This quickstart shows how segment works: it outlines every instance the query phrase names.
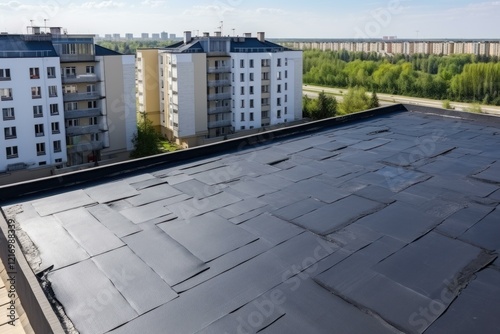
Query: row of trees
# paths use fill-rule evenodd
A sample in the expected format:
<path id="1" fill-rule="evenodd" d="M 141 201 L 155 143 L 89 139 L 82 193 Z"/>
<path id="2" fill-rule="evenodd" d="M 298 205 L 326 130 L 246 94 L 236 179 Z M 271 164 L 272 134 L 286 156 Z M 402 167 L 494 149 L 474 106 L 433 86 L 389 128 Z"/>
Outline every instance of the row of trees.
<path id="1" fill-rule="evenodd" d="M 303 116 L 315 120 L 331 117 L 339 115 L 344 115 L 368 109 L 379 107 L 379 101 L 376 93 L 374 91 L 370 97 L 367 93 L 365 88 L 361 87 L 353 87 L 348 90 L 347 94 L 343 96 L 343 100 L 340 104 L 335 97 L 327 95 L 324 91 L 318 94 L 318 99 L 311 99 L 306 94 L 303 98 Z"/>
<path id="2" fill-rule="evenodd" d="M 490 104 L 500 105 L 500 63 L 497 58 L 477 57 L 473 55 L 455 55 L 451 56 L 401 55 L 390 58 L 384 58 L 376 54 L 350 53 L 346 51 L 339 52 L 327 51 L 304 51 L 304 83 L 336 87 L 351 87 L 360 86 L 369 90 L 392 94 L 470 102 L 480 102 Z"/>

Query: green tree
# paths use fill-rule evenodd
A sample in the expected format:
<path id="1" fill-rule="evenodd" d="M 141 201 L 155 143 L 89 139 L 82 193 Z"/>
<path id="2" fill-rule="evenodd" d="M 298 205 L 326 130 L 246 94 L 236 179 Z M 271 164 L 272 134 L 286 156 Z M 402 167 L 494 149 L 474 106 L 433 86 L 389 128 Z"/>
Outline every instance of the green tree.
<path id="1" fill-rule="evenodd" d="M 150 119 L 145 118 L 138 123 L 137 129 L 137 133 L 133 136 L 132 141 L 134 148 L 130 155 L 131 158 L 137 158 L 144 157 L 161 153 L 160 144 L 160 138 L 158 134 L 155 130 Z"/>
<path id="2" fill-rule="evenodd" d="M 378 97 L 375 91 L 373 91 L 370 100 L 370 108 L 376 108 L 380 106 Z"/>
<path id="3" fill-rule="evenodd" d="M 316 120 L 330 117 L 334 117 L 337 111 L 337 101 L 335 97 L 327 96 L 324 91 L 319 93 L 315 108 L 311 109 L 311 118 Z"/>
<path id="4" fill-rule="evenodd" d="M 362 87 L 355 87 L 349 89 L 347 93 L 344 97 L 343 101 L 340 105 L 339 110 L 342 114 L 348 114 L 368 109 L 370 108 L 371 99 L 369 97 L 366 93 L 366 89 Z"/>

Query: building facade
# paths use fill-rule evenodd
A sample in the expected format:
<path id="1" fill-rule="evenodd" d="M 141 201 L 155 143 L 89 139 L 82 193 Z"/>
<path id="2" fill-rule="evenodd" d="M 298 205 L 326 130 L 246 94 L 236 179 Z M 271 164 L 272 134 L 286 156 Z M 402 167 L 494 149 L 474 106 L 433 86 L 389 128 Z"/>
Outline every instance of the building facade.
<path id="1" fill-rule="evenodd" d="M 183 146 L 192 146 L 204 143 L 206 139 L 228 136 L 240 131 L 278 125 L 302 119 L 302 52 L 291 50 L 265 40 L 265 33 L 258 33 L 257 38 L 247 34 L 242 37 L 225 37 L 218 33 L 213 36 L 206 33 L 201 37 L 192 38 L 190 32 L 186 32 L 183 41 L 161 50 L 148 50 L 147 52 L 157 52 L 157 60 L 159 75 L 155 81 L 150 75 L 148 80 L 140 81 L 145 76 L 139 76 L 139 93 L 146 93 L 158 86 L 159 92 L 160 125 L 163 135 Z M 154 68 L 154 64 L 149 67 L 142 56 L 138 61 L 138 69 Z M 148 115 L 153 114 L 152 121 L 157 120 L 153 109 L 143 111 Z M 139 95 L 139 106 L 142 101 Z"/>
<path id="2" fill-rule="evenodd" d="M 93 35 L 75 35 L 61 34 L 60 28 L 51 28 L 49 33 L 41 33 L 40 28 L 33 27 L 33 33 L 26 35 L 0 35 L 0 83 L 2 116 L 0 123 L 4 133 L 0 145 L 0 171 L 8 171 L 45 166 L 68 167 L 97 162 L 102 159 L 109 159 L 132 149 L 131 139 L 135 130 L 134 71 L 134 57 L 122 55 L 95 45 Z"/>

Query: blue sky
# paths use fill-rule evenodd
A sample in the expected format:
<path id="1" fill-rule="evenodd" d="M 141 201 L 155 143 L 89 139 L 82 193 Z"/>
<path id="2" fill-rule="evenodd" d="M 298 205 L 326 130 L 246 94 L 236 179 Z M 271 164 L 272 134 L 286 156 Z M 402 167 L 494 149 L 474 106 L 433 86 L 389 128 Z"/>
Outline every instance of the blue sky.
<path id="1" fill-rule="evenodd" d="M 440 0 L 371 0 L 365 1 L 313 0 L 309 1 L 217 0 L 187 1 L 169 0 L 146 0 L 138 1 L 120 0 L 68 2 L 60 0 L 30 1 L 0 0 L 0 31 L 6 31 L 10 33 L 25 33 L 31 19 L 37 25 L 44 26 L 44 19 L 48 19 L 47 25 L 65 27 L 69 33 L 91 33 L 95 34 L 116 33 L 132 33 L 137 36 L 142 32 L 151 33 L 165 31 L 179 35 L 186 30 L 212 33 L 217 30 L 223 20 L 223 35 L 240 35 L 247 32 L 265 31 L 267 37 L 333 38 L 380 37 L 389 35 L 405 38 L 500 38 L 498 23 L 500 16 L 500 1 Z"/>

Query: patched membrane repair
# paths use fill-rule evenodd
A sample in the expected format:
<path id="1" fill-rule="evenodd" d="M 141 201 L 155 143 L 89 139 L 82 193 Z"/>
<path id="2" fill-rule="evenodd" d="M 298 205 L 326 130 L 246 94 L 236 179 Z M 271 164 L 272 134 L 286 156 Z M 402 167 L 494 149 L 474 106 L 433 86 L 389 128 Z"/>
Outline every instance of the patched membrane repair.
<path id="1" fill-rule="evenodd" d="M 80 333 L 235 333 L 331 333 L 333 329 L 343 333 L 437 333 L 445 331 L 492 332 L 500 330 L 497 311 L 500 307 L 500 272 L 497 256 L 500 245 L 500 148 L 500 138 L 491 130 L 499 124 L 413 113 L 398 113 L 326 129 L 307 136 L 296 136 L 170 168 L 147 170 L 140 175 L 73 189 L 46 197 L 33 198 L 4 207 L 4 213 L 17 221 L 22 248 L 34 272 L 43 278 L 46 291 L 60 303 L 60 308 Z"/>

